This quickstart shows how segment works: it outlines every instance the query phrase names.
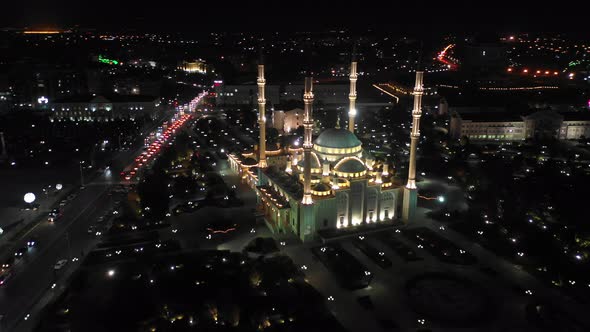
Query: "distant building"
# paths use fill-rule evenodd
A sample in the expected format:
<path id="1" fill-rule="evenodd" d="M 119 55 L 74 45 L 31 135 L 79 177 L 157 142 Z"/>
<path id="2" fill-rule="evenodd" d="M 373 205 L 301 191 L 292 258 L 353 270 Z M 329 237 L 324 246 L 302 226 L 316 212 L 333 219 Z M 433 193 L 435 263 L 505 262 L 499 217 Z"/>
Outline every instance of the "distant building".
<path id="1" fill-rule="evenodd" d="M 551 110 L 541 110 L 530 114 L 526 117 L 527 125 L 527 138 L 534 138 L 553 137 L 564 140 L 570 140 L 579 139 L 583 137 L 590 138 L 590 113 L 586 112 L 571 111 L 563 112 L 558 112 Z"/>
<path id="2" fill-rule="evenodd" d="M 57 119 L 66 118 L 74 120 L 101 121 L 107 121 L 120 118 L 130 118 L 132 119 L 146 115 L 153 116 L 155 115 L 156 108 L 159 103 L 159 98 L 150 96 L 136 95 L 114 95 L 110 96 L 96 95 L 84 95 L 61 98 L 49 103 L 47 109 L 51 111 L 52 117 Z"/>
<path id="3" fill-rule="evenodd" d="M 565 112 L 560 114 L 564 117 L 560 127 L 559 138 L 562 139 L 580 139 L 582 136 L 586 138 L 590 138 L 590 114 L 587 112 Z"/>
<path id="4" fill-rule="evenodd" d="M 549 109 L 536 110 L 523 115 L 505 112 L 459 112 L 455 110 L 451 112 L 450 131 L 450 137 L 456 140 L 466 136 L 471 142 L 506 141 L 521 141 L 527 139 L 555 138 L 565 140 L 573 140 L 585 137 L 590 137 L 590 113 L 577 111 L 559 112 Z"/>
<path id="5" fill-rule="evenodd" d="M 449 106 L 447 101 L 445 98 L 441 98 L 439 102 L 438 115 L 445 115 L 447 114 L 449 110 Z"/>
<path id="6" fill-rule="evenodd" d="M 221 84 L 215 87 L 217 105 L 221 106 L 242 105 L 255 105 L 257 101 L 257 84 L 229 85 L 225 85 Z M 341 104 L 342 99 L 348 98 L 349 88 L 348 84 L 324 84 L 320 83 L 314 86 L 315 103 L 320 105 Z M 266 85 L 266 101 L 272 105 L 292 100 L 302 100 L 304 86 L 300 84 L 281 84 L 279 85 Z"/>
<path id="7" fill-rule="evenodd" d="M 201 60 L 193 60 L 191 61 L 183 61 L 178 65 L 177 69 L 182 70 L 188 73 L 196 73 L 205 74 L 209 71 L 205 62 Z"/>
<path id="8" fill-rule="evenodd" d="M 303 125 L 303 109 L 299 108 L 295 108 L 287 111 L 279 110 L 274 110 L 272 114 L 272 126 L 278 130 L 283 133 L 289 133 L 297 129 L 298 127 Z"/>
<path id="9" fill-rule="evenodd" d="M 314 85 L 314 99 L 316 103 L 327 105 L 328 104 L 341 104 L 343 99 L 348 99 L 349 91 L 349 84 L 322 84 L 321 82 Z M 284 91 L 281 95 L 281 101 L 291 100 L 292 99 L 299 100 L 303 97 L 304 86 L 301 84 L 289 84 L 284 86 Z"/>
<path id="10" fill-rule="evenodd" d="M 517 141 L 525 139 L 525 121 L 520 115 L 503 112 L 460 113 L 456 111 L 451 112 L 450 131 L 450 137 L 453 139 L 459 139 L 465 136 L 471 141 L 491 141 L 495 140 L 504 141 Z"/>
<path id="11" fill-rule="evenodd" d="M 255 84 L 233 85 L 227 85 L 221 84 L 215 87 L 215 91 L 216 105 L 221 106 L 256 105 L 257 101 L 257 92 L 258 86 Z M 266 85 L 266 102 L 272 105 L 278 104 L 280 100 L 279 91 L 279 85 Z"/>

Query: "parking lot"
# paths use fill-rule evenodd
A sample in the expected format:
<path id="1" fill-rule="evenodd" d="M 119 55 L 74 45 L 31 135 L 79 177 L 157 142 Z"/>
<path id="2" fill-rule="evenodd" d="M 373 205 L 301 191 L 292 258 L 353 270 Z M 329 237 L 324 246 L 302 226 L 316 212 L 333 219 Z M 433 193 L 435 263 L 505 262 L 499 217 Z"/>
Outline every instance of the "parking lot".
<path id="1" fill-rule="evenodd" d="M 367 330 L 402 331 L 422 328 L 440 331 L 453 330 L 459 327 L 480 331 L 494 331 L 514 325 L 526 327 L 527 323 L 520 314 L 520 305 L 524 306 L 529 299 L 521 292 L 511 289 L 508 283 L 489 273 L 466 251 L 457 247 L 457 257 L 465 256 L 471 258 L 454 260 L 435 251 L 446 247 L 448 241 L 438 233 L 431 234 L 419 228 L 400 228 L 396 230 L 390 230 L 333 241 L 326 244 L 309 246 L 296 244 L 282 248 L 294 261 L 306 275 L 307 281 L 324 294 L 333 314 L 351 330 Z M 439 305 L 448 311 L 442 316 L 436 313 Z M 510 307 L 501 304 L 508 298 L 512 298 Z M 473 307 L 466 306 L 466 303 L 474 303 Z M 422 240 L 415 238 L 420 233 Z"/>

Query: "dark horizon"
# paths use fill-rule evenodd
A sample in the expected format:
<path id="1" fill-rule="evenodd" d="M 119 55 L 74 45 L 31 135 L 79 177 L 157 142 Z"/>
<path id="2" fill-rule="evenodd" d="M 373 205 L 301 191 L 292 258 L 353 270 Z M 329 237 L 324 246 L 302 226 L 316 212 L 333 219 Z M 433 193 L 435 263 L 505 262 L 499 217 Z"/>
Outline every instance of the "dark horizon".
<path id="1" fill-rule="evenodd" d="M 65 0 L 50 3 L 32 0 L 29 5 L 12 3 L 0 14 L 3 27 L 77 27 L 109 30 L 139 30 L 149 32 L 210 32 L 217 31 L 230 32 L 321 31 L 334 30 L 365 31 L 369 29 L 423 35 L 435 33 L 460 32 L 559 32 L 571 34 L 582 34 L 580 27 L 583 17 L 583 12 L 573 10 L 557 16 L 553 9 L 527 1 L 516 4 L 505 1 L 495 2 L 491 5 L 479 4 L 475 7 L 473 2 L 459 1 L 452 3 L 429 5 L 423 2 L 421 6 L 405 3 L 395 4 L 376 1 L 350 9 L 341 2 L 334 5 L 328 3 L 314 4 L 308 2 L 288 4 L 264 1 L 260 8 L 249 4 L 201 3 L 179 4 L 171 8 L 157 8 L 141 2 L 131 1 L 114 5 L 108 3 L 88 4 Z M 413 12 L 420 16 L 415 18 Z"/>

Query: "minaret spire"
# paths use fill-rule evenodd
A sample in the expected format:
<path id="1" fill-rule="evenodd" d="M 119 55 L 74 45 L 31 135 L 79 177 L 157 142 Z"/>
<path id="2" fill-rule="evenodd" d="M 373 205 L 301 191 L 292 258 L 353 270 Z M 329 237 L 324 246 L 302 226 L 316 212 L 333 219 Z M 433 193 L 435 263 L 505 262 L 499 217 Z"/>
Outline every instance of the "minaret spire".
<path id="1" fill-rule="evenodd" d="M 266 153 L 266 122 L 265 109 L 266 105 L 265 92 L 265 88 L 264 65 L 263 52 L 261 48 L 260 55 L 258 65 L 258 77 L 257 81 L 258 89 L 259 127 L 259 134 L 260 138 L 259 143 L 259 151 L 258 166 L 261 168 L 267 168 Z"/>
<path id="2" fill-rule="evenodd" d="M 416 152 L 420 134 L 419 125 L 420 127 L 420 118 L 422 113 L 421 109 L 422 105 L 423 85 L 423 76 L 424 72 L 421 68 L 421 59 L 419 58 L 416 72 L 415 85 L 413 92 L 414 98 L 414 104 L 412 112 L 412 127 L 410 137 L 411 141 L 410 146 L 410 154 L 408 174 L 408 180 L 404 190 L 404 199 L 402 217 L 405 222 L 410 221 L 413 217 L 415 212 L 417 201 L 417 190 L 415 178 L 416 170 Z"/>
<path id="3" fill-rule="evenodd" d="M 312 76 L 305 77 L 304 104 L 304 117 L 303 121 L 304 131 L 304 141 L 303 145 L 304 155 L 304 193 L 302 203 L 304 205 L 309 205 L 313 204 L 311 193 L 311 151 L 313 146 L 312 141 L 312 135 L 313 121 L 312 117 L 313 107 L 313 85 Z"/>
<path id="4" fill-rule="evenodd" d="M 350 79 L 349 107 L 349 115 L 348 130 L 354 134 L 355 117 L 357 113 L 356 106 L 356 99 L 357 95 L 356 91 L 357 71 L 356 48 L 356 44 L 354 48 L 353 46 L 349 80 Z"/>

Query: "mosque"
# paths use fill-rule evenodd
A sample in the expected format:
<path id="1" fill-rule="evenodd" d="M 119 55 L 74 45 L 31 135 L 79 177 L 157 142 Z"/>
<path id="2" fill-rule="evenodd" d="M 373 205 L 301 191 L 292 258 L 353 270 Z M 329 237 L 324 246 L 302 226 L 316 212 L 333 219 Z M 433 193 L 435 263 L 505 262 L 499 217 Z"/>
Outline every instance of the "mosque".
<path id="1" fill-rule="evenodd" d="M 325 129 L 313 142 L 313 77 L 306 77 L 304 87 L 304 138 L 302 147 L 273 147 L 266 150 L 266 115 L 264 65 L 261 61 L 258 67 L 258 93 L 260 138 L 259 147 L 250 153 L 230 154 L 228 159 L 231 167 L 256 191 L 258 199 L 258 209 L 263 212 L 266 223 L 274 233 L 293 232 L 304 242 L 318 239 L 318 232 L 325 230 L 349 228 L 372 223 L 389 223 L 400 218 L 406 222 L 412 219 L 416 207 L 415 156 L 419 133 L 419 121 L 421 113 L 422 71 L 417 70 L 414 94 L 413 125 L 411 137 L 409 178 L 406 187 L 395 184 L 387 163 L 377 163 L 367 151 L 363 150 L 361 142 L 354 133 L 354 124 L 356 113 L 356 101 L 357 61 L 353 58 L 350 71 L 349 116 L 348 129 L 338 128 Z"/>

